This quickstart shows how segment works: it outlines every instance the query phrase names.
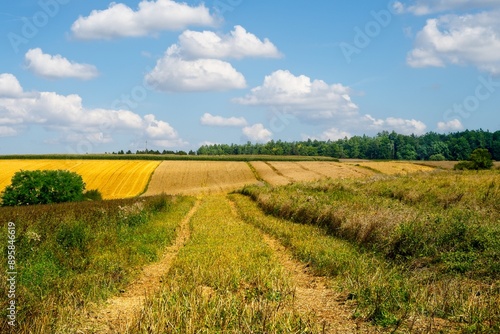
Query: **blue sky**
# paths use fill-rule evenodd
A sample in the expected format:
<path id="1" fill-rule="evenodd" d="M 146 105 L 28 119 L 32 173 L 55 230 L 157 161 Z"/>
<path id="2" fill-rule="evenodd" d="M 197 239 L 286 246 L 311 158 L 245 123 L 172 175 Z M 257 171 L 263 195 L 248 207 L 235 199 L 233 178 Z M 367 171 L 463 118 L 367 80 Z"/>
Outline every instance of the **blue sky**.
<path id="1" fill-rule="evenodd" d="M 259 142 L 272 140 L 336 139 L 358 135 L 374 135 L 383 130 L 416 135 L 431 131 L 445 133 L 469 129 L 500 130 L 500 2 L 496 0 L 466 0 L 334 1 L 278 0 L 138 1 L 19 0 L 3 2 L 0 9 L 0 154 L 29 153 L 92 153 L 144 149 L 147 143 L 149 149 L 196 150 L 201 144 Z"/>

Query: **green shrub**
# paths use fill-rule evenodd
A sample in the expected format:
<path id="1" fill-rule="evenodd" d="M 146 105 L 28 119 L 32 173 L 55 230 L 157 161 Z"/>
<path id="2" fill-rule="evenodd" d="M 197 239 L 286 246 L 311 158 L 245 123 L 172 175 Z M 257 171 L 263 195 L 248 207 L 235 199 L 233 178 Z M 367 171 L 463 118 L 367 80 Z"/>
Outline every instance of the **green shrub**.
<path id="1" fill-rule="evenodd" d="M 490 152 L 486 149 L 482 149 L 478 148 L 471 153 L 470 159 L 474 164 L 474 169 L 481 170 L 486 169 L 490 169 L 493 165 L 492 157 Z"/>
<path id="2" fill-rule="evenodd" d="M 461 161 L 454 166 L 454 170 L 470 170 L 474 169 L 474 164 L 470 161 Z"/>
<path id="3" fill-rule="evenodd" d="M 444 155 L 440 154 L 433 154 L 435 155 L 431 155 L 429 158 L 430 161 L 445 161 L 446 159 Z"/>
<path id="4" fill-rule="evenodd" d="M 485 170 L 493 168 L 493 163 L 491 153 L 486 149 L 478 148 L 472 152 L 468 161 L 464 161 L 457 164 L 454 167 L 455 170 Z"/>
<path id="5" fill-rule="evenodd" d="M 86 191 L 83 195 L 83 199 L 85 200 L 92 201 L 99 201 L 103 200 L 102 195 L 100 191 L 96 189 Z"/>
<path id="6" fill-rule="evenodd" d="M 83 192 L 85 188 L 85 184 L 81 176 L 73 172 L 61 170 L 38 170 L 34 171 L 20 171 L 14 174 L 10 185 L 4 190 L 2 197 L 2 206 L 13 206 L 24 205 L 45 204 L 79 201 L 83 199 Z"/>

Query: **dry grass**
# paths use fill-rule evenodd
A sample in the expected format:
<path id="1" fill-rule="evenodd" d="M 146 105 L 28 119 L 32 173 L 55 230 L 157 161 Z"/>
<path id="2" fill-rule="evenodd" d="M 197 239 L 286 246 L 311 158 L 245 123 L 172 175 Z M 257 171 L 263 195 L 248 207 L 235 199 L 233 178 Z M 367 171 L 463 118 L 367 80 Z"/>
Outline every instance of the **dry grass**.
<path id="1" fill-rule="evenodd" d="M 157 168 L 152 178 L 147 191 L 145 195 L 151 195 L 164 193 L 169 194 L 185 194 L 214 193 L 235 190 L 245 185 L 257 182 L 253 172 L 245 162 L 241 162 L 197 161 L 192 161 L 188 162 L 178 161 L 165 161 Z"/>
<path id="2" fill-rule="evenodd" d="M 384 174 L 392 175 L 399 174 L 405 174 L 419 172 L 426 172 L 434 170 L 433 167 L 407 162 L 390 161 L 384 162 L 359 162 L 354 165 L 376 170 Z"/>
<path id="3" fill-rule="evenodd" d="M 500 333 L 500 312 L 498 307 L 500 299 L 499 281 L 500 227 L 500 175 L 498 171 L 478 171 L 460 172 L 439 170 L 433 172 L 394 176 L 381 175 L 371 178 L 351 180 L 332 180 L 290 185 L 283 187 L 246 187 L 242 193 L 252 196 L 266 213 L 295 222 L 297 226 L 312 225 L 319 227 L 328 235 L 342 238 L 371 252 L 385 265 L 359 269 L 352 265 L 341 270 L 348 275 L 344 283 L 358 302 L 360 313 L 377 323 L 385 325 L 398 325 L 403 321 L 411 320 L 407 327 L 413 328 L 423 321 L 437 320 L 439 326 L 461 327 L 464 333 Z M 285 221 L 277 233 L 266 229 L 292 248 L 305 247 L 301 257 L 328 275 L 335 274 L 335 268 L 322 260 L 325 250 L 313 251 L 313 247 L 324 244 L 314 239 L 306 248 L 301 239 L 295 244 L 289 241 L 297 234 L 286 231 L 295 225 Z M 437 332 L 435 323 L 427 323 L 433 328 L 421 332 Z M 335 252 L 332 260 L 343 259 L 342 254 Z M 262 218 L 263 224 L 268 227 L 268 218 Z M 258 216 L 253 212 L 248 216 L 253 219 Z"/>
<path id="4" fill-rule="evenodd" d="M 453 169 L 454 167 L 458 162 L 459 161 L 416 161 L 413 163 L 421 165 L 445 169 Z M 500 162 L 496 161 L 498 162 L 494 162 L 494 168 L 500 168 Z"/>
<path id="5" fill-rule="evenodd" d="M 18 171 L 23 170 L 68 170 L 80 174 L 86 184 L 86 189 L 98 189 L 102 194 L 104 199 L 112 199 L 132 197 L 136 196 L 142 193 L 146 187 L 150 176 L 153 172 L 160 162 L 156 161 L 152 161 L 100 160 L 0 160 L 0 191 L 10 184 L 12 176 Z"/>

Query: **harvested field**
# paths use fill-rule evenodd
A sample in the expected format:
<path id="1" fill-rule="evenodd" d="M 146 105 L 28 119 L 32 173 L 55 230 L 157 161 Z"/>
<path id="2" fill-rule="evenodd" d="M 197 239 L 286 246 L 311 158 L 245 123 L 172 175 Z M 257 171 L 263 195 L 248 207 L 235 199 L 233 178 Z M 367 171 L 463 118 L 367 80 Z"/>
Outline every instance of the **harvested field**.
<path id="1" fill-rule="evenodd" d="M 303 168 L 307 169 L 324 176 L 335 179 L 352 178 L 371 176 L 375 174 L 374 172 L 364 168 L 360 168 L 349 164 L 330 162 L 299 162 L 298 164 Z"/>
<path id="2" fill-rule="evenodd" d="M 146 187 L 150 176 L 160 162 L 156 161 L 144 161 L 136 160 L 132 161 L 124 160 L 0 160 L 0 191 L 10 184 L 12 177 L 17 171 L 24 170 L 68 170 L 80 174 L 86 184 L 86 190 L 97 189 L 102 193 L 104 199 L 111 199 L 133 197 L 141 194 Z"/>
<path id="3" fill-rule="evenodd" d="M 281 174 L 268 163 L 259 161 L 251 162 L 251 164 L 255 169 L 261 178 L 268 183 L 275 186 L 285 185 L 293 181 L 289 178 L 288 178 Z"/>
<path id="4" fill-rule="evenodd" d="M 310 181 L 321 179 L 326 177 L 325 176 L 312 170 L 306 168 L 295 162 L 270 162 L 268 163 L 275 172 L 279 175 L 281 175 L 293 182 Z"/>
<path id="5" fill-rule="evenodd" d="M 276 186 L 287 184 L 291 182 L 312 181 L 325 178 L 351 178 L 371 176 L 375 173 L 367 169 L 361 168 L 348 164 L 332 162 L 321 162 L 268 162 L 264 163 L 260 162 L 252 162 L 252 164 L 263 179 L 270 184 Z"/>
<path id="6" fill-rule="evenodd" d="M 231 191 L 242 187 L 245 185 L 258 182 L 248 165 L 244 162 L 236 162 L 226 161 L 222 162 L 214 161 L 192 161 L 188 162 L 178 161 L 164 161 L 158 167 L 153 175 L 145 196 L 164 193 L 169 194 L 184 194 L 213 193 Z"/>
<path id="7" fill-rule="evenodd" d="M 397 174 L 403 174 L 419 172 L 425 172 L 434 170 L 435 168 L 428 166 L 421 165 L 408 162 L 386 161 L 388 162 L 360 162 L 355 164 L 355 166 L 359 166 L 367 168 L 380 173 L 392 175 Z"/>

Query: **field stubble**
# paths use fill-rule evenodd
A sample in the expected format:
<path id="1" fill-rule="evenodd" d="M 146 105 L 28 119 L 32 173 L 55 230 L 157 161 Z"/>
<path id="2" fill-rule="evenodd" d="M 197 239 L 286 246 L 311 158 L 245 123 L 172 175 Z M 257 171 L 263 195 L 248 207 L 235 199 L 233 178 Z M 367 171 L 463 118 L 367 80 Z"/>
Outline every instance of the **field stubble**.
<path id="1" fill-rule="evenodd" d="M 220 193 L 235 190 L 249 184 L 256 183 L 257 179 L 248 165 L 244 162 L 199 161 L 192 161 L 188 162 L 178 161 L 165 161 L 156 169 L 152 177 L 147 191 L 145 195 L 155 195 L 163 193 L 170 194 L 188 194 L 190 195 L 202 193 Z"/>

